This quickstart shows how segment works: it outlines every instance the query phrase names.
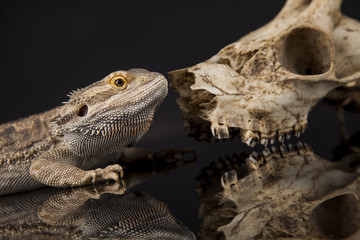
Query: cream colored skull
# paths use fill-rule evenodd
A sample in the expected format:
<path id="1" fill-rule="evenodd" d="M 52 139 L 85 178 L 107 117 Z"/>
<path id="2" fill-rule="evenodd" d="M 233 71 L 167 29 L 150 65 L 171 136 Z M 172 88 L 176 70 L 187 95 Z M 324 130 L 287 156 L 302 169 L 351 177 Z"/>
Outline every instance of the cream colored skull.
<path id="1" fill-rule="evenodd" d="M 225 47 L 216 55 L 204 62 L 188 68 L 169 72 L 171 85 L 180 95 L 179 104 L 184 113 L 184 118 L 193 123 L 197 118 L 211 122 L 211 134 L 220 139 L 229 137 L 229 128 L 238 128 L 243 141 L 251 145 L 257 142 L 264 144 L 277 138 L 281 141 L 292 134 L 298 135 L 305 130 L 307 123 L 307 116 L 312 107 L 331 90 L 339 86 L 347 84 L 360 78 L 360 26 L 359 22 L 341 14 L 340 10 L 341 0 L 288 0 L 284 7 L 275 19 L 263 27 L 245 36 L 238 41 Z"/>
<path id="2" fill-rule="evenodd" d="M 234 210 L 237 214 L 231 222 L 218 228 L 218 231 L 223 232 L 227 239 L 273 239 L 284 236 L 310 239 L 336 239 L 340 238 L 355 239 L 360 238 L 360 172 L 354 168 L 348 167 L 358 162 L 346 161 L 354 159 L 345 159 L 336 163 L 330 162 L 314 154 L 299 155 L 291 151 L 286 157 L 280 158 L 278 153 L 274 157 L 267 156 L 268 162 L 246 177 L 234 182 L 236 178 L 236 173 L 225 174 L 222 180 L 225 189 L 221 194 L 222 201 L 230 201 L 236 206 Z M 356 157 L 359 159 L 359 152 Z"/>
<path id="3" fill-rule="evenodd" d="M 196 189 L 199 194 L 199 216 L 204 219 L 199 231 L 199 239 L 341 239 L 360 239 L 360 157 L 359 138 L 354 138 L 356 145 L 341 146 L 341 156 L 337 155 L 337 162 L 328 161 L 313 153 L 307 145 L 298 144 L 294 147 L 290 146 L 282 146 L 278 149 L 274 147 L 261 153 L 254 153 L 245 159 L 244 154 L 236 154 L 224 157 L 213 162 L 202 171 L 196 182 Z M 247 172 L 244 161 L 251 162 L 255 159 L 263 162 L 255 172 L 251 167 Z M 235 169 L 225 173 L 221 179 L 223 190 L 219 189 L 218 184 L 221 180 L 216 176 L 220 172 L 224 172 L 224 169 Z"/>

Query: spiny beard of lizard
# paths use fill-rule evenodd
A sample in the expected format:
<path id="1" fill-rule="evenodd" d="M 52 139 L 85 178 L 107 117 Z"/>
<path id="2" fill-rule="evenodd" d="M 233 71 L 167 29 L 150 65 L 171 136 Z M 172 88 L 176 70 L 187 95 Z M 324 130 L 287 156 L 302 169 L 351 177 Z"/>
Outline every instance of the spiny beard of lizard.
<path id="1" fill-rule="evenodd" d="M 54 136 L 61 136 L 69 149 L 81 157 L 103 157 L 115 152 L 119 152 L 128 146 L 137 142 L 148 130 L 151 124 L 155 112 L 166 96 L 168 90 L 167 81 L 161 74 L 141 69 L 132 69 L 128 71 L 119 71 L 111 73 L 103 79 L 85 88 L 75 91 L 70 94 L 70 100 L 64 104 L 60 111 L 59 116 L 53 120 L 50 124 L 51 131 Z"/>

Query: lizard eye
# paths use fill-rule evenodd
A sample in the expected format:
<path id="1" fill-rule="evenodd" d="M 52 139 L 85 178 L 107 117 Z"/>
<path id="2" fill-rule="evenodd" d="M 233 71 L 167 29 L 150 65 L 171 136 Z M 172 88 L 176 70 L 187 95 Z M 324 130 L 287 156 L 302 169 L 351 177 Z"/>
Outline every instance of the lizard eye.
<path id="1" fill-rule="evenodd" d="M 115 87 L 121 90 L 123 90 L 127 88 L 128 82 L 123 76 L 115 76 L 110 80 L 110 84 Z"/>

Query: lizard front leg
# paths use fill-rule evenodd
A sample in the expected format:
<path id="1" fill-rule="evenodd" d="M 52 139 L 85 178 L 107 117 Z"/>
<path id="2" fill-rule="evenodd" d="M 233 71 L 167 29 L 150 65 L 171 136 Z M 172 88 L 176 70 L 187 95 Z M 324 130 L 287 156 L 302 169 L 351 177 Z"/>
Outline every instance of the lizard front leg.
<path id="1" fill-rule="evenodd" d="M 121 195 L 125 193 L 127 187 L 121 181 L 108 184 L 99 184 L 92 186 L 86 186 L 68 189 L 64 189 L 60 191 L 53 195 L 49 198 L 39 207 L 37 212 L 39 219 L 40 219 L 47 224 L 54 225 L 69 225 L 81 218 L 87 213 L 89 206 L 85 204 L 89 199 L 100 199 L 101 196 L 106 193 L 110 193 L 116 195 Z"/>
<path id="2" fill-rule="evenodd" d="M 86 171 L 78 167 L 84 160 L 69 150 L 64 148 L 51 150 L 47 153 L 41 155 L 31 163 L 30 172 L 31 177 L 44 184 L 55 187 L 70 187 L 83 186 L 102 181 L 108 181 L 112 180 L 117 181 L 123 177 L 123 169 L 119 164 L 110 165 L 103 169 L 99 168 L 94 170 L 88 170 Z"/>

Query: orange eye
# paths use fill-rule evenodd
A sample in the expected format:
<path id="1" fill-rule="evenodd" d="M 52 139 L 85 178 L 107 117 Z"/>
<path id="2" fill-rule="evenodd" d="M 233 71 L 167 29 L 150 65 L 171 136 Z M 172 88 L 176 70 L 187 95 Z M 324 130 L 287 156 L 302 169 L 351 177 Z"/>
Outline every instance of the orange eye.
<path id="1" fill-rule="evenodd" d="M 110 84 L 115 87 L 121 90 L 122 90 L 126 89 L 128 85 L 128 81 L 122 76 L 115 76 L 110 80 Z"/>

